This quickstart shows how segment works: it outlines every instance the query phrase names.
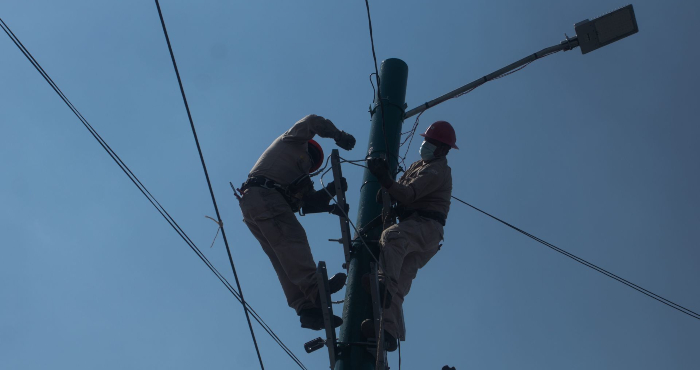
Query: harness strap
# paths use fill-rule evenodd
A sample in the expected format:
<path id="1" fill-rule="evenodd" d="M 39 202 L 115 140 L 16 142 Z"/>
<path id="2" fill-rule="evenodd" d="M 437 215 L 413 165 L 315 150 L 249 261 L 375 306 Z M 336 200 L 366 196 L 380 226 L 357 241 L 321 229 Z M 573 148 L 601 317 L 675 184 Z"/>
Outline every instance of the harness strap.
<path id="1" fill-rule="evenodd" d="M 242 185 L 240 189 L 241 194 L 251 187 L 258 187 L 275 190 L 280 193 L 290 206 L 293 212 L 299 211 L 301 199 L 290 191 L 293 186 L 284 186 L 270 179 L 262 176 L 248 178 Z"/>
<path id="2" fill-rule="evenodd" d="M 410 210 L 397 208 L 397 215 L 400 221 L 402 221 L 407 218 L 416 213 L 421 217 L 422 217 L 434 220 L 441 224 L 442 226 L 446 226 L 446 215 L 439 212 L 434 211 L 414 210 Z"/>
<path id="3" fill-rule="evenodd" d="M 244 191 L 251 187 L 260 187 L 268 189 L 276 189 L 274 190 L 285 189 L 281 185 L 272 180 L 262 176 L 252 177 L 247 179 L 242 185 L 240 189 L 242 191 Z"/>

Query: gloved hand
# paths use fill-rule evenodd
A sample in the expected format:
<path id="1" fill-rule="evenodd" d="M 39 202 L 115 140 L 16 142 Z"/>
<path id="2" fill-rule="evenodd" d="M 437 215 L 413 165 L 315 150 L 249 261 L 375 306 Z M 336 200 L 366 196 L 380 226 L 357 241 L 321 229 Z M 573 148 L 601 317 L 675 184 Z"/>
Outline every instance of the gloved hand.
<path id="1" fill-rule="evenodd" d="M 383 189 L 380 188 L 377 193 L 375 197 L 376 202 L 379 204 L 383 204 Z M 396 201 L 391 195 L 388 195 L 391 204 L 393 205 L 397 202 Z"/>
<path id="2" fill-rule="evenodd" d="M 353 136 L 343 131 L 341 131 L 337 133 L 334 139 L 335 139 L 336 145 L 343 149 L 347 150 L 351 150 L 355 146 L 356 140 Z"/>
<path id="3" fill-rule="evenodd" d="M 341 209 L 338 204 L 334 204 L 332 210 L 329 212 L 331 213 L 338 216 L 345 217 L 349 214 L 349 205 L 347 204 L 345 205 L 344 214 L 341 210 Z"/>
<path id="4" fill-rule="evenodd" d="M 382 186 L 388 189 L 391 187 L 394 181 L 389 174 L 389 168 L 388 164 L 384 159 L 378 158 L 368 158 L 367 161 L 367 165 L 369 170 L 379 181 Z"/>
<path id="5" fill-rule="evenodd" d="M 334 181 L 331 181 L 325 188 L 332 196 L 336 196 L 336 190 Z M 341 179 L 341 189 L 345 192 L 347 191 L 348 187 L 346 179 L 343 176 Z"/>

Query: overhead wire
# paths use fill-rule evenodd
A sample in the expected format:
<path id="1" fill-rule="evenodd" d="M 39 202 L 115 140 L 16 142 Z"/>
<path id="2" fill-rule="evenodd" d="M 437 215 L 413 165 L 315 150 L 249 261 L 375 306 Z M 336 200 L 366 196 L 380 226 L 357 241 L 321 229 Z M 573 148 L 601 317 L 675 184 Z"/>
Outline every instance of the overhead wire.
<path id="1" fill-rule="evenodd" d="M 5 22 L 0 17 L 0 26 L 3 30 L 23 54 L 80 121 L 100 145 L 161 215 L 175 231 L 225 286 L 239 302 L 243 303 L 238 293 L 226 279 L 218 271 L 189 237 L 179 225 L 117 154 L 91 125 L 72 103 L 28 50 Z M 255 319 L 263 328 L 297 364 L 301 369 L 307 369 L 303 364 L 279 338 L 257 313 L 253 309 L 246 301 L 246 305 Z"/>
<path id="2" fill-rule="evenodd" d="M 687 315 L 700 320 L 700 314 L 654 293 L 646 289 L 604 269 L 556 246 L 517 227 L 460 199 L 452 195 L 452 198 L 493 219 L 526 236 L 586 266 L 626 285 L 631 288 Z"/>
<path id="3" fill-rule="evenodd" d="M 177 78 L 180 90 L 196 145 L 209 190 L 212 201 L 221 231 L 222 236 L 226 249 L 228 257 L 241 300 L 245 315 L 249 328 L 261 369 L 264 370 L 264 366 L 257 341 L 249 314 L 248 309 L 246 305 L 241 286 L 234 263 L 219 210 L 206 165 L 201 148 L 196 131 L 191 113 L 177 65 L 172 46 L 167 31 L 159 0 L 155 0 L 163 31 Z"/>
<path id="4" fill-rule="evenodd" d="M 371 43 L 371 47 L 374 64 L 375 71 L 374 73 L 376 78 L 377 86 L 376 98 L 379 102 L 379 105 L 381 112 L 382 132 L 385 146 L 385 152 L 389 154 L 388 138 L 387 140 L 384 112 L 383 100 L 381 92 L 381 82 L 378 69 L 378 66 L 373 36 L 373 30 L 371 17 L 370 12 L 370 8 L 368 0 L 365 0 L 369 28 L 369 32 Z M 370 83 L 371 81 L 371 73 L 370 75 Z M 374 85 L 373 88 L 374 91 Z"/>
<path id="5" fill-rule="evenodd" d="M 368 168 L 368 167 L 364 165 L 358 164 L 358 162 L 366 162 L 366 159 L 358 160 L 345 160 L 341 158 L 340 157 L 341 161 L 340 163 L 348 163 L 348 164 L 364 168 Z"/>

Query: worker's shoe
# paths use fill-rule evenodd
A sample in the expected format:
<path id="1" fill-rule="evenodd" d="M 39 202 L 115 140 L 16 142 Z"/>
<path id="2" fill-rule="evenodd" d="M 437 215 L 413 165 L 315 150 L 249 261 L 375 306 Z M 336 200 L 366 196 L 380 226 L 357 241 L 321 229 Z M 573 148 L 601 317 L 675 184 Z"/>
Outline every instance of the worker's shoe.
<path id="1" fill-rule="evenodd" d="M 387 290 L 384 282 L 382 277 L 380 277 L 379 284 L 380 301 L 384 303 L 383 308 L 387 309 L 391 307 L 392 299 L 392 294 Z M 371 294 L 371 286 L 370 288 L 371 283 L 370 274 L 368 273 L 362 276 L 362 285 L 365 290 L 368 294 Z"/>
<path id="2" fill-rule="evenodd" d="M 328 283 L 329 285 L 330 293 L 333 294 L 341 290 L 345 285 L 347 279 L 347 275 L 346 274 L 341 272 L 336 274 L 330 278 Z"/>
<path id="3" fill-rule="evenodd" d="M 299 312 L 301 327 L 313 330 L 321 330 L 325 328 L 323 314 L 320 308 L 310 308 L 308 309 L 304 309 Z M 340 317 L 333 315 L 331 319 L 334 328 L 338 327 L 342 325 L 343 321 Z"/>
<path id="4" fill-rule="evenodd" d="M 362 322 L 361 327 L 361 331 L 363 335 L 367 338 L 374 338 L 376 337 L 374 324 L 374 320 L 370 319 L 367 319 Z M 389 332 L 385 330 L 384 335 L 385 348 L 387 352 L 392 352 L 396 350 L 398 346 L 398 342 L 396 338 L 389 333 Z"/>

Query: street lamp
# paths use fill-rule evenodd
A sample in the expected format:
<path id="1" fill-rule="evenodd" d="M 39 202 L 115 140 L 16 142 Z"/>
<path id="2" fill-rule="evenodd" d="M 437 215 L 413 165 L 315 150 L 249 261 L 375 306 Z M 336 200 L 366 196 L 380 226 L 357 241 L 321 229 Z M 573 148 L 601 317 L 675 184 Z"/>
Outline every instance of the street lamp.
<path id="1" fill-rule="evenodd" d="M 632 4 L 624 7 L 599 17 L 592 20 L 585 20 L 575 24 L 575 29 L 582 55 L 612 43 L 626 37 L 638 32 L 638 28 Z"/>
<path id="2" fill-rule="evenodd" d="M 591 20 L 585 20 L 575 24 L 575 30 L 577 35 L 571 38 L 567 38 L 559 44 L 543 49 L 503 68 L 419 106 L 408 111 L 404 114 L 404 119 L 411 117 L 447 100 L 468 92 L 489 81 L 503 76 L 507 73 L 522 67 L 542 57 L 561 51 L 568 51 L 580 46 L 583 55 L 638 32 L 638 28 L 632 4 Z"/>

